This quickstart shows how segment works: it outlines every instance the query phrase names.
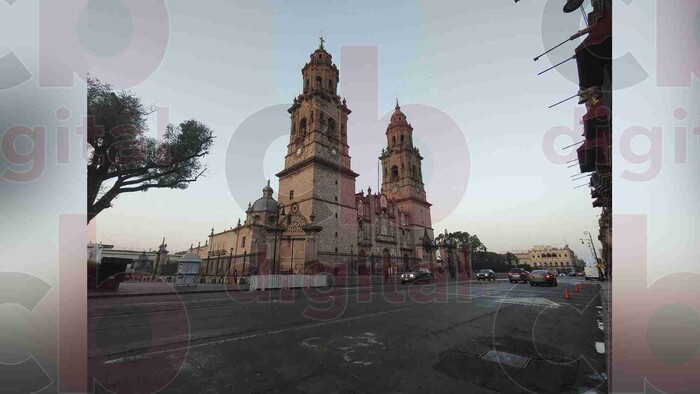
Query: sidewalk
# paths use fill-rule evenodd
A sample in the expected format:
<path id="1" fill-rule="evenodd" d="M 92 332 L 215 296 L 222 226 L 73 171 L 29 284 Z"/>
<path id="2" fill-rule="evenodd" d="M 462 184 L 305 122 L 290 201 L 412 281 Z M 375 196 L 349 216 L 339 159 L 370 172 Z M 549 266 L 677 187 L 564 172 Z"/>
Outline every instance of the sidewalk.
<path id="1" fill-rule="evenodd" d="M 611 343 L 612 321 L 612 283 L 609 279 L 608 281 L 600 282 L 602 316 L 604 332 L 604 341 L 607 359 L 606 366 L 608 381 L 608 392 L 612 393 L 612 348 Z"/>
<path id="2" fill-rule="evenodd" d="M 198 293 L 210 293 L 236 291 L 248 291 L 246 285 L 242 288 L 237 285 L 228 284 L 198 284 L 198 286 L 188 287 L 175 287 L 172 283 L 166 282 L 147 282 L 128 281 L 120 283 L 119 290 L 88 290 L 88 299 L 99 298 L 118 297 L 168 295 Z M 346 288 L 371 286 L 386 283 L 383 275 L 377 275 L 373 276 L 340 276 L 335 278 L 334 288 Z M 396 283 L 400 280 L 398 274 L 390 278 L 390 283 Z M 456 280 L 457 283 L 465 283 L 470 280 L 465 278 Z M 443 278 L 438 278 L 434 283 L 440 283 L 446 280 Z M 505 279 L 497 279 L 497 281 L 502 281 Z"/>

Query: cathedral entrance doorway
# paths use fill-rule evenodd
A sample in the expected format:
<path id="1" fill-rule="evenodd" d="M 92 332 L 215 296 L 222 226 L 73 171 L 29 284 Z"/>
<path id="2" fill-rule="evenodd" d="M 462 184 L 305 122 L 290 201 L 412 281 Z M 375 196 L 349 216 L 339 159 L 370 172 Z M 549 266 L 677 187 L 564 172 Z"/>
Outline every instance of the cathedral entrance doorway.
<path id="1" fill-rule="evenodd" d="M 403 257 L 404 269 L 406 273 L 409 269 L 409 256 L 406 254 L 404 254 Z"/>

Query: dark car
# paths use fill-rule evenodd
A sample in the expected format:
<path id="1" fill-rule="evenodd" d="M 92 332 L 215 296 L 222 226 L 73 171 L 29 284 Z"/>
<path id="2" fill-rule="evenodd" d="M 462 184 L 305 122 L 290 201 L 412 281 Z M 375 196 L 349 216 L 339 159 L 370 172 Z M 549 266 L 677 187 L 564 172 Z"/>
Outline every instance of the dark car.
<path id="1" fill-rule="evenodd" d="M 521 281 L 527 284 L 529 276 L 529 272 L 523 269 L 515 268 L 516 269 L 512 269 L 508 272 L 508 276 L 510 283 Z"/>
<path id="2" fill-rule="evenodd" d="M 532 286 L 543 284 L 547 284 L 553 286 L 558 286 L 557 279 L 556 275 L 549 271 L 545 270 L 535 270 L 531 272 L 529 277 L 529 281 Z"/>
<path id="3" fill-rule="evenodd" d="M 420 282 L 430 283 L 432 277 L 432 273 L 428 269 L 422 268 L 417 270 L 411 270 L 407 271 L 401 275 L 401 284 L 411 283 L 415 283 Z"/>
<path id="4" fill-rule="evenodd" d="M 481 269 L 477 274 L 477 281 L 482 281 L 480 280 L 489 281 L 487 280 L 495 281 L 495 272 L 489 269 Z"/>

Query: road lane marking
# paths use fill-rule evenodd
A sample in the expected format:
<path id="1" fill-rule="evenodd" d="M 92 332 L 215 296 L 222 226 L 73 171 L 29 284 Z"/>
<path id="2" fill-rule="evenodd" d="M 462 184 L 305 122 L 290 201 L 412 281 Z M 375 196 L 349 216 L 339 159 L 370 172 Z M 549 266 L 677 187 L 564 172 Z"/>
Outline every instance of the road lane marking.
<path id="1" fill-rule="evenodd" d="M 266 335 L 272 335 L 287 332 L 319 327 L 331 324 L 344 322 L 379 316 L 387 314 L 400 312 L 412 309 L 410 308 L 401 308 L 398 309 L 357 316 L 341 319 L 318 323 L 305 325 L 289 328 L 264 332 L 226 339 L 177 348 L 158 351 L 131 356 L 123 357 L 105 361 L 104 364 L 116 364 L 130 361 L 134 361 L 162 354 L 186 350 L 188 354 L 191 349 L 217 345 L 225 343 L 254 338 Z"/>

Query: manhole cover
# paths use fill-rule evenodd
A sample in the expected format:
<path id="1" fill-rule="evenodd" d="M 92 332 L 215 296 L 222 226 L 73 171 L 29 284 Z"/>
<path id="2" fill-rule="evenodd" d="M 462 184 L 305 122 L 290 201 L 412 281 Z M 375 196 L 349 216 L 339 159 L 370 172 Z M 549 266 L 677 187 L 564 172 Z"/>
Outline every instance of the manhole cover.
<path id="1" fill-rule="evenodd" d="M 531 358 L 516 354 L 507 352 L 499 351 L 495 349 L 491 349 L 480 357 L 483 359 L 494 362 L 509 365 L 518 368 L 524 368 L 529 362 Z"/>

